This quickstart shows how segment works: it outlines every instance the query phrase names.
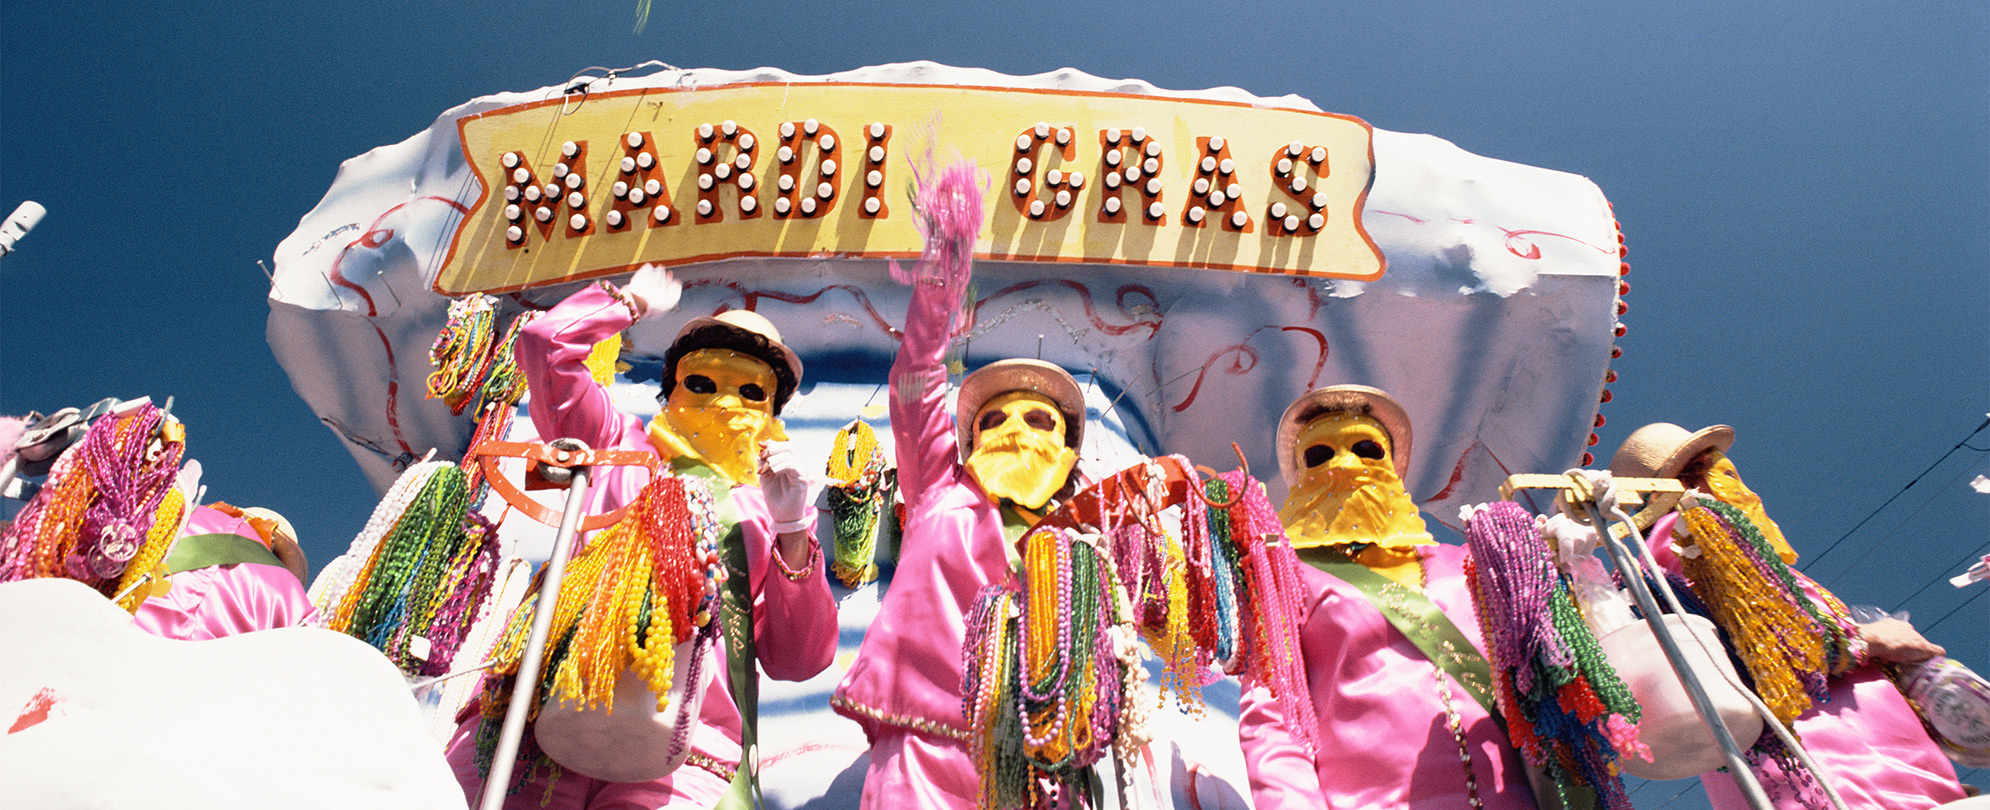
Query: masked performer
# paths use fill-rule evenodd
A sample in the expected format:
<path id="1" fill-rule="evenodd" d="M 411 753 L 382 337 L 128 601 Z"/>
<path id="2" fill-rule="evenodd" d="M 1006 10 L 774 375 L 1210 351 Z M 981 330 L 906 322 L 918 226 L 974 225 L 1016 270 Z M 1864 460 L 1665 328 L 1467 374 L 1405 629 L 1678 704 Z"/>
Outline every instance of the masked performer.
<path id="1" fill-rule="evenodd" d="M 1854 624 L 1835 595 L 1793 569 L 1789 570 L 1812 603 L 1837 622 L 1853 653 L 1847 669 L 1828 678 L 1829 699 L 1815 703 L 1795 720 L 1793 731 L 1849 807 L 1926 808 L 1965 797 L 1952 765 L 1881 668 L 1885 662 L 1913 663 L 1944 653 L 1905 622 L 1887 617 L 1864 625 Z M 1731 427 L 1719 424 L 1693 433 L 1670 423 L 1652 423 L 1632 432 L 1614 454 L 1610 469 L 1615 476 L 1673 478 L 1738 510 L 1758 530 L 1784 566 L 1794 563 L 1798 556 L 1763 507 L 1762 500 L 1743 483 L 1732 460 L 1725 455 L 1734 438 Z M 1662 564 L 1676 571 L 1681 567 L 1670 539 L 1688 534 L 1678 512 L 1658 517 L 1650 527 L 1651 546 Z M 1803 778 L 1786 774 L 1776 762 L 1765 759 L 1759 772 L 1778 809 L 1804 807 L 1793 785 Z M 1702 777 L 1715 809 L 1747 808 L 1730 775 L 1712 771 Z M 1656 515 L 1639 513 L 1640 521 Z"/>
<path id="2" fill-rule="evenodd" d="M 158 636 L 182 640 L 203 640 L 303 624 L 314 610 L 302 582 L 308 569 L 292 525 L 278 513 L 264 508 L 240 508 L 223 503 L 195 507 L 164 565 L 169 575 L 163 592 L 147 597 L 133 616 L 137 627 Z"/>
<path id="3" fill-rule="evenodd" d="M 777 414 L 795 393 L 803 366 L 765 317 L 739 309 L 689 321 L 665 355 L 661 413 L 647 424 L 615 410 L 608 391 L 593 379 L 584 363 L 593 346 L 649 315 L 675 307 L 680 285 L 660 268 L 646 266 L 621 290 L 603 283 L 582 288 L 527 326 L 517 340 L 516 357 L 530 387 L 530 414 L 541 438 L 576 437 L 595 449 L 653 449 L 669 472 L 706 479 L 720 503 L 721 520 L 739 529 L 727 537 L 745 542 L 758 664 L 767 677 L 803 681 L 825 670 L 835 654 L 836 613 L 814 534 L 813 496 L 796 455 L 788 448 Z M 727 688 L 726 655 L 717 655 L 703 678 L 704 702 L 685 766 L 651 782 L 611 783 L 569 772 L 554 779 L 548 804 L 543 775 L 511 795 L 507 808 L 711 808 L 719 801 L 740 762 L 742 718 Z M 632 501 L 649 479 L 645 471 L 627 467 L 598 468 L 585 513 L 605 513 Z M 450 760 L 473 802 L 483 786 L 474 760 L 477 719 L 472 715 L 451 741 Z"/>
<path id="4" fill-rule="evenodd" d="M 929 247 L 915 275 L 902 341 L 890 375 L 890 405 L 900 490 L 906 506 L 902 551 L 883 603 L 833 701 L 836 710 L 862 725 L 873 745 L 861 806 L 867 808 L 975 808 L 980 782 L 967 746 L 968 728 L 962 709 L 962 654 L 966 616 L 982 586 L 1007 579 L 1012 543 L 1073 486 L 1084 415 L 1082 392 L 1069 374 L 1052 364 L 1031 360 L 1003 360 L 980 369 L 962 382 L 953 414 L 945 410 L 946 378 L 943 356 L 969 280 L 966 253 L 979 226 L 979 193 L 970 171 L 958 166 L 940 177 L 937 191 L 922 189 Z"/>
<path id="5" fill-rule="evenodd" d="M 1316 754 L 1306 751 L 1266 687 L 1249 682 L 1242 698 L 1239 733 L 1258 809 L 1278 808 L 1534 808 L 1535 802 L 1518 752 L 1489 712 L 1491 678 L 1479 647 L 1481 636 L 1463 569 L 1465 548 L 1434 543 L 1402 483 L 1413 439 L 1407 415 L 1389 394 L 1365 386 L 1341 385 L 1309 391 L 1288 407 L 1280 420 L 1276 441 L 1283 478 L 1290 489 L 1280 516 L 1306 567 L 1300 631 L 1305 670 L 1318 721 Z"/>

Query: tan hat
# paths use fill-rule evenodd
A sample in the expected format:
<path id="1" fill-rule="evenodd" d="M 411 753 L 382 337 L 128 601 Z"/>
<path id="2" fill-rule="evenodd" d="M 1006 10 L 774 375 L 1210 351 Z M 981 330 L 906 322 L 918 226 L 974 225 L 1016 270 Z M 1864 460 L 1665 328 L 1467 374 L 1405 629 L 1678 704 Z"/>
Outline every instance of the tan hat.
<path id="1" fill-rule="evenodd" d="M 1392 444 L 1391 455 L 1397 477 L 1405 477 L 1414 437 L 1409 418 L 1399 403 L 1386 392 L 1369 386 L 1342 384 L 1315 389 L 1304 394 L 1289 405 L 1280 419 L 1276 436 L 1276 445 L 1282 478 L 1289 487 L 1295 481 L 1299 467 L 1292 446 L 1305 424 L 1321 411 L 1367 406 L 1369 416 L 1377 420 L 1389 435 Z"/>
<path id="2" fill-rule="evenodd" d="M 779 331 L 770 320 L 751 310 L 733 309 L 711 316 L 693 318 L 682 327 L 675 339 L 680 340 L 694 331 L 705 326 L 719 325 L 764 337 L 778 351 L 798 384 L 803 374 L 803 365 L 797 354 L 783 343 Z"/>
<path id="3" fill-rule="evenodd" d="M 264 542 L 283 564 L 286 569 L 291 571 L 302 582 L 309 584 L 308 564 L 294 526 L 281 514 L 264 507 L 240 508 L 241 517 L 263 537 Z"/>
<path id="4" fill-rule="evenodd" d="M 1676 478 L 1689 462 L 1709 449 L 1727 451 L 1734 439 L 1732 427 L 1725 425 L 1714 425 L 1695 432 L 1690 432 L 1676 424 L 1660 422 L 1646 425 L 1634 431 L 1620 444 L 1610 463 L 1610 472 L 1619 477 Z"/>
<path id="5" fill-rule="evenodd" d="M 1017 391 L 1029 391 L 1045 396 L 1055 403 L 1064 416 L 1067 426 L 1067 444 L 1074 448 L 1081 446 L 1086 411 L 1083 393 L 1071 374 L 1055 364 L 1034 359 L 1009 359 L 995 362 L 981 368 L 964 379 L 958 391 L 956 413 L 957 441 L 961 457 L 965 459 L 972 447 L 974 418 L 988 401 L 1002 394 Z"/>

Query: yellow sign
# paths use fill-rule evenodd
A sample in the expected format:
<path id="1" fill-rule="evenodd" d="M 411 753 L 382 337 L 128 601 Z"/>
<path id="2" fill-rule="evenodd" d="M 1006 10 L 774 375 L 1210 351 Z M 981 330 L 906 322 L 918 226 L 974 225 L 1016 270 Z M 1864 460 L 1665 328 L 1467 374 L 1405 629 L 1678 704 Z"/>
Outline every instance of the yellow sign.
<path id="1" fill-rule="evenodd" d="M 455 232 L 435 289 L 443 293 L 498 292 L 628 272 L 646 262 L 677 265 L 740 257 L 913 257 L 923 245 L 906 189 L 929 141 L 945 159 L 957 151 L 989 172 L 989 221 L 977 246 L 977 259 L 1014 261 L 1171 266 L 1372 280 L 1384 273 L 1384 258 L 1361 224 L 1362 205 L 1373 176 L 1372 130 L 1354 117 L 1224 102 L 1105 93 L 933 85 L 760 83 L 698 88 L 645 88 L 552 99 L 471 115 L 457 122 L 466 159 L 483 191 Z"/>

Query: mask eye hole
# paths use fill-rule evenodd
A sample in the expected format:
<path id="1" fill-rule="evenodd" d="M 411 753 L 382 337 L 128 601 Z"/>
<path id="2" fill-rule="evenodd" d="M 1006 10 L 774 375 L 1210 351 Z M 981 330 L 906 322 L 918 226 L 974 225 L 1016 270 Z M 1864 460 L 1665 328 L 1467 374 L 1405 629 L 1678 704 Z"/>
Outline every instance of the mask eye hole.
<path id="1" fill-rule="evenodd" d="M 999 410 L 991 410 L 981 415 L 977 421 L 977 431 L 985 431 L 994 428 L 1004 423 L 1007 418 L 1007 414 Z"/>
<path id="2" fill-rule="evenodd" d="M 743 399 L 754 402 L 760 402 L 765 401 L 767 397 L 763 388 L 757 384 L 749 383 L 742 385 L 739 389 L 739 394 Z"/>
<path id="3" fill-rule="evenodd" d="M 709 377 L 697 374 L 685 376 L 682 383 L 687 390 L 695 394 L 707 395 L 716 393 L 717 389 L 716 383 Z"/>
<path id="4" fill-rule="evenodd" d="M 1350 449 L 1358 457 L 1370 460 L 1381 460 L 1385 455 L 1382 447 L 1376 442 L 1372 440 L 1363 440 L 1354 444 Z"/>
<path id="5" fill-rule="evenodd" d="M 1056 426 L 1055 416 L 1045 409 L 1032 409 L 1023 415 L 1023 421 L 1030 427 L 1042 431 L 1052 431 Z"/>
<path id="6" fill-rule="evenodd" d="M 1319 466 L 1331 459 L 1335 452 L 1333 448 L 1324 444 L 1308 446 L 1303 453 L 1305 465 L 1310 468 Z"/>

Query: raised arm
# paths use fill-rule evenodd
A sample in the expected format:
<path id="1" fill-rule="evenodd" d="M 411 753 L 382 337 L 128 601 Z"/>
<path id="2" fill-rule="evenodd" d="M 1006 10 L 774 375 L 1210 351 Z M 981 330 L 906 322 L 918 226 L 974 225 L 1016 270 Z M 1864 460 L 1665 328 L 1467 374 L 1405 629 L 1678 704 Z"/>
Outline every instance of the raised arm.
<path id="1" fill-rule="evenodd" d="M 948 344 L 951 320 L 963 295 L 941 279 L 920 278 L 914 284 L 900 347 L 890 372 L 890 410 L 900 487 L 909 506 L 918 500 L 920 495 L 955 468 L 958 456 L 953 418 L 945 408 L 947 376 L 942 359 Z"/>
<path id="2" fill-rule="evenodd" d="M 530 393 L 529 412 L 541 439 L 577 438 L 596 448 L 611 446 L 619 438 L 628 417 L 616 411 L 607 390 L 593 379 L 584 362 L 595 344 L 625 329 L 635 321 L 630 306 L 599 285 L 590 285 L 574 293 L 522 329 L 516 343 L 516 360 L 527 380 Z"/>
<path id="3" fill-rule="evenodd" d="M 956 474 L 958 457 L 953 421 L 945 408 L 946 375 L 943 358 L 971 279 L 973 245 L 981 228 L 983 179 L 972 163 L 963 161 L 940 171 L 919 188 L 919 203 L 926 248 L 910 274 L 893 265 L 893 277 L 913 286 L 900 348 L 890 373 L 890 409 L 898 465 L 899 485 L 909 507 L 941 476 Z"/>

